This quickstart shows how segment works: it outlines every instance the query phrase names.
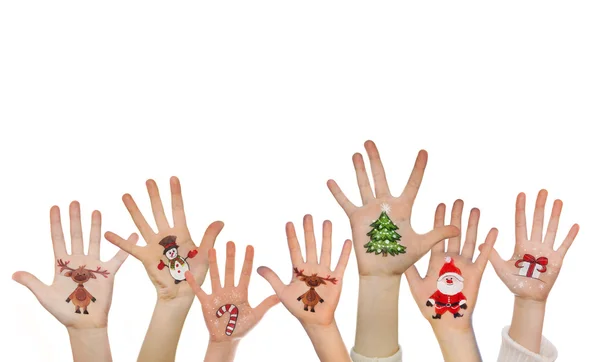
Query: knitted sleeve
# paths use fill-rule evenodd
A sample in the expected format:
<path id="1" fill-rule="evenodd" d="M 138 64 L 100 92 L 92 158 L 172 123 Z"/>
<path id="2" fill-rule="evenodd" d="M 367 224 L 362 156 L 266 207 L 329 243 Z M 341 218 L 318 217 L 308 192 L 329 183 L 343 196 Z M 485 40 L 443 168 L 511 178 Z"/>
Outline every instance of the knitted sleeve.
<path id="1" fill-rule="evenodd" d="M 366 357 L 359 354 L 354 351 L 354 349 L 351 350 L 351 358 L 353 362 L 402 362 L 402 351 L 399 345 L 399 349 L 398 352 L 391 356 L 387 357 L 380 358 L 378 357 Z"/>
<path id="2" fill-rule="evenodd" d="M 502 344 L 497 362 L 553 362 L 557 359 L 558 353 L 556 348 L 550 341 L 543 337 L 540 350 L 540 355 L 532 352 L 520 345 L 511 338 L 508 333 L 509 329 L 509 325 L 502 330 Z"/>

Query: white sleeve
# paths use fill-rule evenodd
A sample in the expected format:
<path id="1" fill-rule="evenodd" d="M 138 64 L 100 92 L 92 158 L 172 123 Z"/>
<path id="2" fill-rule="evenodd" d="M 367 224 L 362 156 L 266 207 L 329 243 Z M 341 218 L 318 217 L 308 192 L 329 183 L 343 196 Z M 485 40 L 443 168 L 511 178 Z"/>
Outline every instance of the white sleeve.
<path id="1" fill-rule="evenodd" d="M 387 357 L 380 358 L 378 357 L 366 357 L 359 354 L 355 352 L 353 348 L 352 347 L 351 354 L 351 358 L 353 362 L 402 362 L 402 351 L 400 347 L 401 346 L 398 346 L 399 350 L 394 355 Z"/>
<path id="2" fill-rule="evenodd" d="M 542 340 L 539 354 L 530 351 L 513 340 L 508 333 L 509 325 L 502 330 L 502 344 L 497 362 L 553 362 L 557 359 L 558 353 L 556 348 L 550 341 L 543 337 Z"/>

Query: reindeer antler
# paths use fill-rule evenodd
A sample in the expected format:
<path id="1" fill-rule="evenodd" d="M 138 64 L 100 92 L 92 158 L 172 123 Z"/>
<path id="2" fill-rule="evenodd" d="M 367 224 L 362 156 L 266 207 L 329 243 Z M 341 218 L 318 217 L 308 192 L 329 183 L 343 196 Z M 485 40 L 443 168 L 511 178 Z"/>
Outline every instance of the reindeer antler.
<path id="1" fill-rule="evenodd" d="M 322 278 L 322 277 L 320 278 L 324 281 L 329 281 L 333 284 L 336 285 L 338 280 L 335 278 L 330 278 L 330 276 L 329 274 L 326 278 Z"/>
<path id="2" fill-rule="evenodd" d="M 303 268 L 302 270 L 298 270 L 297 266 L 296 268 L 295 266 L 293 270 L 297 277 L 305 277 L 307 276 L 303 274 L 303 270 L 304 272 Z"/>
<path id="3" fill-rule="evenodd" d="M 70 261 L 63 262 L 62 259 L 58 259 L 57 262 L 58 262 L 57 266 L 58 266 L 61 268 L 59 272 L 60 273 L 61 273 L 65 270 L 67 270 L 74 271 L 75 269 L 68 267 L 68 263 L 69 265 Z"/>
<path id="4" fill-rule="evenodd" d="M 110 274 L 107 270 L 103 270 L 103 271 L 100 270 L 101 268 L 99 265 L 96 270 L 86 269 L 89 271 L 93 273 L 99 274 L 106 278 L 108 278 L 108 276 L 106 275 Z"/>

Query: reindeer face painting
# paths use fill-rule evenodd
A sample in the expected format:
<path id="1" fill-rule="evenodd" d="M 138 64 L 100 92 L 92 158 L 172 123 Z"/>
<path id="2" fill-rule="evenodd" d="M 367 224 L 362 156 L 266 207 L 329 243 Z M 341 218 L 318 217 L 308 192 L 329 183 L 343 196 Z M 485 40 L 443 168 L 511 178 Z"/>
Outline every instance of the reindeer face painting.
<path id="1" fill-rule="evenodd" d="M 548 258 L 544 257 L 535 258 L 532 254 L 525 254 L 522 259 L 520 259 L 515 262 L 515 266 L 520 269 L 518 275 L 529 278 L 539 279 L 541 273 L 547 272 Z"/>
<path id="2" fill-rule="evenodd" d="M 59 273 L 61 273 L 65 270 L 69 270 L 63 276 L 69 277 L 78 284 L 76 288 L 69 296 L 66 300 L 67 303 L 72 302 L 76 308 L 75 313 L 81 314 L 81 309 L 83 309 L 83 314 L 89 314 L 87 308 L 91 302 L 95 302 L 96 298 L 89 293 L 85 288 L 83 284 L 92 279 L 97 279 L 96 274 L 102 275 L 104 278 L 108 278 L 109 271 L 103 270 L 99 267 L 95 270 L 85 269 L 85 265 L 79 267 L 75 269 L 68 267 L 69 261 L 63 262 L 61 258 L 57 260 L 57 265 L 60 269 Z"/>
<path id="3" fill-rule="evenodd" d="M 336 285 L 337 281 L 336 277 L 331 279 L 329 274 L 326 278 L 320 277 L 315 273 L 309 276 L 303 274 L 303 270 L 298 270 L 298 268 L 294 266 L 294 272 L 298 279 L 306 283 L 306 285 L 310 287 L 309 291 L 308 291 L 297 298 L 298 301 L 302 301 L 304 305 L 304 310 L 308 311 L 309 306 L 311 312 L 315 312 L 314 307 L 319 303 L 323 303 L 324 301 L 319 295 L 316 291 L 315 288 L 322 284 L 326 284 L 326 280 Z"/>
<path id="4" fill-rule="evenodd" d="M 464 280 L 460 269 L 456 267 L 451 257 L 445 257 L 445 263 L 440 270 L 437 285 L 438 290 L 432 294 L 426 303 L 428 307 L 434 307 L 435 315 L 431 315 L 433 319 L 440 319 L 444 313 L 449 312 L 453 314 L 454 318 L 464 317 L 459 312 L 460 309 L 467 309 L 466 298 L 462 292 L 464 285 Z"/>
<path id="5" fill-rule="evenodd" d="M 185 272 L 190 270 L 187 260 L 189 258 L 193 258 L 198 254 L 197 250 L 190 250 L 185 258 L 179 257 L 178 250 L 179 247 L 176 242 L 176 236 L 167 236 L 160 241 L 159 244 L 164 247 L 163 255 L 165 255 L 167 259 L 166 263 L 161 259 L 157 268 L 162 271 L 166 265 L 169 267 L 169 271 L 175 282 L 176 285 L 185 279 Z"/>

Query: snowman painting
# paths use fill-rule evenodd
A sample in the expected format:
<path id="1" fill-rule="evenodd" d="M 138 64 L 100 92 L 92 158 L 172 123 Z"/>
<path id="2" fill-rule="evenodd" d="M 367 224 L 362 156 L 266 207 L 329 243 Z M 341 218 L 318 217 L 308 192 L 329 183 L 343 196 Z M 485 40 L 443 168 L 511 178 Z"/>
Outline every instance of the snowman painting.
<path id="1" fill-rule="evenodd" d="M 189 258 L 193 258 L 198 254 L 197 250 L 190 250 L 185 258 L 181 257 L 178 253 L 178 249 L 179 247 L 176 242 L 176 236 L 167 236 L 160 241 L 159 244 L 164 247 L 163 255 L 167 257 L 168 261 L 166 263 L 161 259 L 157 267 L 159 270 L 163 270 L 168 265 L 169 271 L 175 282 L 176 285 L 185 279 L 185 272 L 190 270 L 187 260 Z"/>

